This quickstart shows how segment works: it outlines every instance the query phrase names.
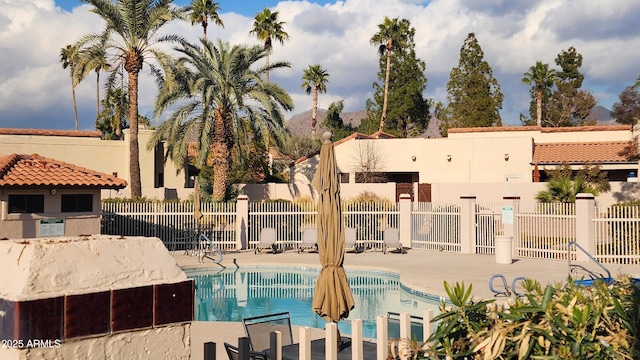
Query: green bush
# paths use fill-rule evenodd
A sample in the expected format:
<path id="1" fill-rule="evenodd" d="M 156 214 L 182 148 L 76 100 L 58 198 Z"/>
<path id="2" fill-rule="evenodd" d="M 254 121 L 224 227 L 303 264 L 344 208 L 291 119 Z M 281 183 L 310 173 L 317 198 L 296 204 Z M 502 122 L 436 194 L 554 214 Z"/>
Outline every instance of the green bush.
<path id="1" fill-rule="evenodd" d="M 437 329 L 421 348 L 419 358 L 426 359 L 620 359 L 640 359 L 640 351 L 637 337 L 639 317 L 640 291 L 627 276 L 619 276 L 612 285 L 597 281 L 591 287 L 576 286 L 570 277 L 567 282 L 543 287 L 536 281 L 528 280 L 524 281 L 525 294 L 502 306 L 492 300 L 474 301 L 471 297 L 471 285 L 467 289 L 463 283 L 452 286 L 445 282 L 444 286 L 453 306 L 440 305 L 441 314 L 433 319 L 438 322 Z"/>

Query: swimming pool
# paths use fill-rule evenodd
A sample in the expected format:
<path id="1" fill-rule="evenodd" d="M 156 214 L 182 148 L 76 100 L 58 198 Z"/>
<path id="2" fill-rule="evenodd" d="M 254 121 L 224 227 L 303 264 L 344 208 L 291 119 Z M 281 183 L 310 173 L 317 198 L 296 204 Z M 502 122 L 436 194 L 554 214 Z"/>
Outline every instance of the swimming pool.
<path id="1" fill-rule="evenodd" d="M 292 325 L 306 326 L 324 328 L 325 321 L 311 310 L 311 304 L 315 285 L 320 268 L 282 267 L 245 267 L 233 270 L 228 269 L 220 270 L 214 268 L 186 270 L 187 275 L 194 280 L 196 288 L 195 303 L 195 321 L 227 321 L 240 322 L 244 318 L 273 313 L 288 311 L 291 316 Z M 439 297 L 421 293 L 403 286 L 400 282 L 398 274 L 379 271 L 346 269 L 346 272 L 356 305 L 347 319 L 339 322 L 339 330 L 344 334 L 351 334 L 350 319 L 363 319 L 363 337 L 375 338 L 376 334 L 375 322 L 376 316 L 392 312 L 400 313 L 407 312 L 413 315 L 422 316 L 424 310 L 429 309 L 438 314 Z"/>

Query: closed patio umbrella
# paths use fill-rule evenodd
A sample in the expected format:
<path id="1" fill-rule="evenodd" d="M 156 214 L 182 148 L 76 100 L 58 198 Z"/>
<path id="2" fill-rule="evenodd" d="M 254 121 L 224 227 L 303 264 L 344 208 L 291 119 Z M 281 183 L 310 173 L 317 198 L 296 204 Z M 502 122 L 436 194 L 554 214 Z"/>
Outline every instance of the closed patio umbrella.
<path id="1" fill-rule="evenodd" d="M 317 239 L 319 256 L 322 268 L 317 280 L 312 305 L 312 309 L 327 321 L 337 322 L 347 317 L 355 304 L 343 266 L 345 238 L 341 207 L 339 179 L 336 167 L 334 149 L 330 139 L 332 133 L 327 132 L 323 133 L 323 142 L 320 153 L 320 160 L 312 184 L 319 194 L 317 221 Z"/>

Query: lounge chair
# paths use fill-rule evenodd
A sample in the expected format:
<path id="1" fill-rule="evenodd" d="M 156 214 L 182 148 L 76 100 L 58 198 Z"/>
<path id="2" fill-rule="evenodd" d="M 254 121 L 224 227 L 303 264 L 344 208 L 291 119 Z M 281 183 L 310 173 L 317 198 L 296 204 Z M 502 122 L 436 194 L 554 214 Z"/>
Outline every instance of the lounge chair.
<path id="1" fill-rule="evenodd" d="M 282 346 L 290 345 L 293 344 L 293 338 L 290 320 L 290 316 L 288 312 L 281 312 L 283 313 L 278 313 L 242 319 L 243 325 L 251 346 L 251 351 L 263 352 L 270 348 L 270 333 L 274 331 L 280 331 L 282 338 Z"/>
<path id="2" fill-rule="evenodd" d="M 387 228 L 383 230 L 383 252 L 385 255 L 388 249 L 394 249 L 398 251 L 398 253 L 407 254 L 402 244 L 399 239 L 399 232 L 397 228 Z"/>
<path id="3" fill-rule="evenodd" d="M 256 245 L 254 252 L 255 254 L 259 253 L 263 249 L 271 249 L 274 254 L 278 253 L 277 252 L 277 245 L 275 244 L 276 236 L 276 232 L 274 228 L 263 228 L 260 233 L 259 241 Z"/>
<path id="4" fill-rule="evenodd" d="M 351 227 L 346 227 L 345 230 L 345 251 L 358 253 L 362 251 L 363 250 L 356 242 L 356 229 Z"/>
<path id="5" fill-rule="evenodd" d="M 228 343 L 224 342 L 225 349 L 227 354 L 229 358 L 229 360 L 239 360 L 239 348 Z M 256 352 L 254 351 L 250 351 L 249 358 L 251 360 L 268 360 L 268 357 L 263 353 Z"/>
<path id="6" fill-rule="evenodd" d="M 298 253 L 302 252 L 306 249 L 315 249 L 316 252 L 318 248 L 317 241 L 317 228 L 304 228 L 302 235 L 302 242 L 298 246 Z"/>

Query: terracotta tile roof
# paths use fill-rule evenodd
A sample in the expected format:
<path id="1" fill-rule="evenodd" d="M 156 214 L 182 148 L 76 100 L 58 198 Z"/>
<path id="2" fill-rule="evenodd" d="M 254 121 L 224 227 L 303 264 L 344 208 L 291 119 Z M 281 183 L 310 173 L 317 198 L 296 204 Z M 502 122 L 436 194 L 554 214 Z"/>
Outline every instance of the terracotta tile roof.
<path id="1" fill-rule="evenodd" d="M 483 127 L 457 128 L 452 128 L 447 131 L 450 133 L 462 133 L 485 132 L 498 132 L 521 131 L 539 131 L 543 133 L 574 132 L 599 131 L 627 131 L 631 130 L 631 125 L 596 125 L 594 126 L 557 127 L 522 126 Z"/>
<path id="2" fill-rule="evenodd" d="M 94 171 L 52 159 L 43 157 L 37 154 L 27 155 L 11 154 L 13 155 L 0 156 L 0 187 L 9 188 L 30 188 L 54 186 L 64 188 L 94 188 L 121 189 L 127 187 L 127 182 L 124 180 L 111 175 Z"/>
<path id="3" fill-rule="evenodd" d="M 77 137 L 93 137 L 100 138 L 102 135 L 100 131 L 79 131 L 59 130 L 37 129 L 6 128 L 0 128 L 0 135 L 23 135 L 46 136 L 54 136 Z"/>
<path id="4" fill-rule="evenodd" d="M 622 163 L 633 162 L 629 155 L 631 149 L 634 148 L 634 143 L 629 141 L 611 141 L 607 142 L 557 143 L 534 143 L 533 163 L 546 164 L 558 164 L 563 162 L 574 163 Z"/>

